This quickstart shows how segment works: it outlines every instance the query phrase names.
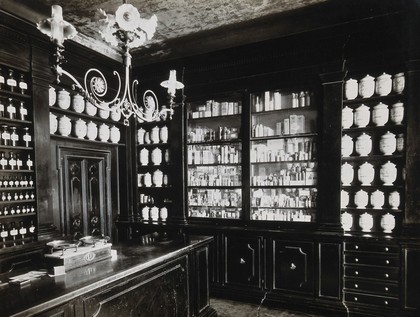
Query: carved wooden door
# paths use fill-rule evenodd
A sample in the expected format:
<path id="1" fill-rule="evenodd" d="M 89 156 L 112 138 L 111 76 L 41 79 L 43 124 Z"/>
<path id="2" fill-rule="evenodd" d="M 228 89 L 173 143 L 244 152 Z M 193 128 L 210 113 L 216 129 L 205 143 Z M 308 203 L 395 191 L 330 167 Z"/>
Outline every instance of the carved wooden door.
<path id="1" fill-rule="evenodd" d="M 101 234 L 110 235 L 111 227 L 111 184 L 109 167 L 110 165 L 111 153 L 107 151 L 60 147 L 58 152 L 60 156 L 60 182 L 61 186 L 60 191 L 61 218 L 62 232 L 67 235 L 71 235 L 76 238 L 83 236 Z"/>

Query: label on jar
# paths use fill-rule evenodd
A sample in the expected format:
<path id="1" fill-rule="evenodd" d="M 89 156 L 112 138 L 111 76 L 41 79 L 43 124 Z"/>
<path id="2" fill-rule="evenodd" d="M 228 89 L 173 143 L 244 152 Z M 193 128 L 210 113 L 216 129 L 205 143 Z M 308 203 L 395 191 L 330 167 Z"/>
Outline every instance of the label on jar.
<path id="1" fill-rule="evenodd" d="M 17 85 L 17 84 L 16 80 L 10 78 L 6 80 L 8 81 L 6 82 L 7 84 L 8 85 L 12 87 L 16 87 Z"/>
<path id="2" fill-rule="evenodd" d="M 26 82 L 20 82 L 19 84 L 19 88 L 23 90 L 25 90 L 29 87 L 28 86 Z"/>

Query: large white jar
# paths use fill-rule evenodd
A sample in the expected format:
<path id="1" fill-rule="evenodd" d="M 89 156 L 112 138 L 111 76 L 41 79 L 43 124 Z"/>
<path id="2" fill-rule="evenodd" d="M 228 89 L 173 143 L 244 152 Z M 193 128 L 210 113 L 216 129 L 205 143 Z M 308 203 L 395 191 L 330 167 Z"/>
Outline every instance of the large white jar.
<path id="1" fill-rule="evenodd" d="M 343 134 L 341 145 L 341 153 L 343 157 L 349 157 L 353 151 L 353 140 L 349 135 L 345 134 L 344 136 Z"/>
<path id="2" fill-rule="evenodd" d="M 159 210 L 156 206 L 152 206 L 154 207 L 150 208 L 150 216 L 153 222 L 154 221 L 158 221 L 159 215 Z"/>
<path id="3" fill-rule="evenodd" d="M 354 117 L 353 110 L 347 106 L 345 106 L 342 110 L 342 127 L 345 129 L 349 128 L 353 125 L 354 119 Z"/>
<path id="4" fill-rule="evenodd" d="M 380 103 L 373 107 L 372 116 L 372 122 L 377 126 L 381 126 L 385 125 L 388 121 L 389 117 L 389 113 L 388 106 L 385 104 L 381 102 Z"/>
<path id="5" fill-rule="evenodd" d="M 384 183 L 383 185 L 389 186 L 393 185 L 393 184 L 397 177 L 397 169 L 395 164 L 389 161 L 386 162 L 386 163 L 381 166 L 380 173 L 380 180 Z"/>
<path id="6" fill-rule="evenodd" d="M 90 140 L 95 140 L 97 138 L 98 132 L 97 124 L 93 123 L 95 122 L 89 121 L 91 122 L 87 123 L 87 138 Z"/>
<path id="7" fill-rule="evenodd" d="M 168 130 L 167 126 L 162 126 L 159 131 L 160 142 L 161 141 L 163 143 L 167 143 L 168 139 Z"/>
<path id="8" fill-rule="evenodd" d="M 404 134 L 402 133 L 398 134 L 398 135 L 396 139 L 396 149 L 398 152 L 402 152 L 404 150 L 405 146 Z"/>
<path id="9" fill-rule="evenodd" d="M 160 165 L 162 162 L 162 153 L 161 149 L 157 148 L 156 148 L 152 151 L 151 155 L 151 159 L 153 164 L 156 165 Z"/>
<path id="10" fill-rule="evenodd" d="M 140 163 L 142 166 L 145 166 L 149 164 L 149 151 L 145 148 L 144 148 L 140 151 L 139 155 Z"/>
<path id="11" fill-rule="evenodd" d="M 351 78 L 345 81 L 344 91 L 345 97 L 345 98 L 349 100 L 354 99 L 357 97 L 358 93 L 358 84 L 357 80 Z"/>
<path id="12" fill-rule="evenodd" d="M 153 172 L 152 181 L 153 181 L 153 185 L 157 187 L 162 187 L 163 181 L 163 172 L 161 170 L 157 169 L 157 170 Z"/>
<path id="13" fill-rule="evenodd" d="M 156 126 L 152 128 L 150 132 L 150 138 L 151 142 L 157 144 L 155 143 L 159 143 L 160 140 L 159 135 L 159 128 Z"/>
<path id="14" fill-rule="evenodd" d="M 142 208 L 142 219 L 145 220 L 149 220 L 149 208 L 150 207 L 146 206 Z"/>
<path id="15" fill-rule="evenodd" d="M 344 186 L 345 185 L 350 185 L 354 178 L 354 171 L 353 166 L 346 162 L 342 165 L 341 170 L 341 180 Z"/>
<path id="16" fill-rule="evenodd" d="M 388 131 L 383 135 L 382 135 L 380 140 L 379 143 L 379 150 L 385 155 L 390 155 L 394 153 L 396 149 L 397 145 L 396 135 Z"/>
<path id="17" fill-rule="evenodd" d="M 61 136 L 69 136 L 71 132 L 72 128 L 71 119 L 64 115 L 63 116 L 59 118 L 58 125 L 58 130 Z"/>
<path id="18" fill-rule="evenodd" d="M 355 144 L 355 151 L 361 156 L 366 156 L 371 153 L 372 147 L 372 141 L 371 136 L 365 133 L 362 133 L 361 135 L 357 137 Z"/>
<path id="19" fill-rule="evenodd" d="M 392 90 L 392 80 L 391 75 L 384 73 L 383 74 L 379 76 L 376 78 L 375 93 L 381 96 L 385 96 L 389 94 Z"/>
<path id="20" fill-rule="evenodd" d="M 146 131 L 142 128 L 140 127 L 137 131 L 137 140 L 138 144 L 144 144 L 144 139 L 145 133 Z"/>
<path id="21" fill-rule="evenodd" d="M 395 216 L 389 213 L 387 213 L 382 216 L 381 221 L 380 223 L 381 227 L 385 233 L 392 233 L 392 232 L 395 227 Z"/>
<path id="22" fill-rule="evenodd" d="M 358 179 L 361 183 L 361 185 L 366 186 L 371 185 L 372 181 L 374 180 L 375 172 L 373 165 L 367 162 L 365 162 L 359 167 L 358 172 Z"/>
<path id="23" fill-rule="evenodd" d="M 87 100 L 85 100 L 85 107 L 84 112 L 87 114 L 91 116 L 95 116 L 97 112 L 98 108 L 89 101 Z"/>
<path id="24" fill-rule="evenodd" d="M 110 130 L 109 126 L 104 123 L 102 123 L 99 127 L 98 133 L 99 135 L 99 140 L 103 142 L 107 142 L 109 140 L 110 136 Z"/>
<path id="25" fill-rule="evenodd" d="M 120 140 L 121 135 L 120 130 L 119 128 L 113 125 L 110 129 L 110 137 L 109 139 L 112 143 L 117 144 Z"/>
<path id="26" fill-rule="evenodd" d="M 341 208 L 346 208 L 348 206 L 349 202 L 349 193 L 347 191 L 343 190 L 341 190 L 341 201 L 340 199 L 341 204 Z"/>
<path id="27" fill-rule="evenodd" d="M 78 94 L 74 94 L 72 98 L 72 107 L 73 111 L 77 112 L 78 113 L 82 113 L 84 110 L 85 104 L 83 96 L 82 96 Z"/>
<path id="28" fill-rule="evenodd" d="M 110 111 L 98 108 L 98 116 L 103 119 L 108 119 L 110 115 Z"/>
<path id="29" fill-rule="evenodd" d="M 73 129 L 74 127 L 74 132 L 73 132 L 76 137 L 82 139 L 86 136 L 87 132 L 87 126 L 85 121 L 79 118 L 74 124 Z"/>
<path id="30" fill-rule="evenodd" d="M 67 109 L 70 107 L 71 101 L 70 97 L 70 93 L 63 89 L 61 90 L 59 90 L 57 94 L 57 103 L 59 108 L 63 109 Z"/>
<path id="31" fill-rule="evenodd" d="M 371 193 L 370 198 L 370 203 L 374 209 L 381 209 L 383 206 L 385 202 L 385 196 L 383 192 L 378 189 Z"/>
<path id="32" fill-rule="evenodd" d="M 367 192 L 363 190 L 360 190 L 356 192 L 354 198 L 354 202 L 357 208 L 360 209 L 365 209 L 368 204 L 369 198 L 368 199 L 368 194 Z"/>
<path id="33" fill-rule="evenodd" d="M 143 177 L 144 185 L 147 187 L 151 187 L 152 185 L 152 178 L 150 173 L 148 172 L 144 174 L 144 179 Z"/>
<path id="34" fill-rule="evenodd" d="M 345 231 L 349 231 L 352 228 L 353 224 L 353 216 L 349 213 L 346 211 L 341 214 L 341 221 L 342 227 Z"/>
<path id="35" fill-rule="evenodd" d="M 396 124 L 398 125 L 401 124 L 404 118 L 404 105 L 403 103 L 399 101 L 391 106 L 390 115 L 391 121 Z"/>
<path id="36" fill-rule="evenodd" d="M 388 202 L 391 208 L 394 209 L 398 209 L 400 205 L 400 195 L 398 191 L 395 190 L 391 192 L 388 197 Z"/>
<path id="37" fill-rule="evenodd" d="M 363 232 L 370 232 L 373 226 L 373 216 L 370 214 L 366 212 L 362 214 L 359 219 L 359 225 L 361 228 Z"/>
<path id="38" fill-rule="evenodd" d="M 117 109 L 113 109 L 115 110 L 111 112 L 111 116 L 110 114 L 112 120 L 115 121 L 119 121 L 121 118 L 121 110 Z"/>
<path id="39" fill-rule="evenodd" d="M 405 85 L 405 78 L 404 73 L 398 73 L 393 76 L 393 80 L 392 87 L 394 92 L 398 94 L 400 94 L 403 92 Z"/>
<path id="40" fill-rule="evenodd" d="M 50 119 L 50 134 L 54 134 L 57 132 L 58 126 L 58 122 L 56 114 L 50 113 L 49 117 Z"/>
<path id="41" fill-rule="evenodd" d="M 374 94 L 375 90 L 375 81 L 374 77 L 370 76 L 371 75 L 367 75 L 359 81 L 358 91 L 361 98 L 368 98 L 372 96 Z"/>
<path id="42" fill-rule="evenodd" d="M 54 87 L 50 86 L 49 89 L 49 106 L 53 106 L 56 102 L 57 97 L 56 92 Z"/>
<path id="43" fill-rule="evenodd" d="M 160 207 L 159 216 L 162 221 L 166 221 L 168 217 L 168 211 L 166 207 L 162 207 L 161 209 Z"/>
<path id="44" fill-rule="evenodd" d="M 354 124 L 358 127 L 365 127 L 369 124 L 370 120 L 370 111 L 369 107 L 363 104 L 354 110 Z"/>

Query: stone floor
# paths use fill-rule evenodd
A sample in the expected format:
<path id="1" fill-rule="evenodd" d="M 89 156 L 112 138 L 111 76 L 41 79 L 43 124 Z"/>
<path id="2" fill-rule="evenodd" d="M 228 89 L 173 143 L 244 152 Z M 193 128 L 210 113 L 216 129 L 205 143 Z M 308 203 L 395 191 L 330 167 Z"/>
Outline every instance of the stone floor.
<path id="1" fill-rule="evenodd" d="M 262 304 L 260 308 L 257 304 L 244 303 L 235 301 L 216 298 L 211 298 L 210 304 L 217 312 L 219 317 L 320 317 L 322 316 L 295 312 L 284 310 L 272 309 L 268 308 L 263 305 Z"/>

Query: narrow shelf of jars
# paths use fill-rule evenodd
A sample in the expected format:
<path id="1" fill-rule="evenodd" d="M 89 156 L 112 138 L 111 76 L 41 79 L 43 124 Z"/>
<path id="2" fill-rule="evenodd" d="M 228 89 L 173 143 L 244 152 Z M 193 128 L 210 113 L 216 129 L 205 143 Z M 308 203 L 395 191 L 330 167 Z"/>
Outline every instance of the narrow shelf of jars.
<path id="1" fill-rule="evenodd" d="M 224 206 L 219 206 L 197 205 L 191 205 L 188 209 L 188 217 L 193 218 L 219 219 L 230 219 L 237 220 L 241 219 L 242 215 L 242 207 Z"/>
<path id="2" fill-rule="evenodd" d="M 0 219 L 4 220 L 9 219 L 13 219 L 25 217 L 32 217 L 36 216 L 36 212 L 25 212 L 27 213 L 22 213 L 16 214 L 18 213 L 5 215 L 0 215 Z"/>
<path id="3" fill-rule="evenodd" d="M 205 163 L 201 164 L 188 164 L 188 168 L 208 166 L 210 167 L 214 167 L 221 166 L 221 167 L 228 166 L 242 166 L 242 164 L 240 163 L 210 163 L 204 164 Z"/>
<path id="4" fill-rule="evenodd" d="M 301 159 L 303 160 L 296 159 L 298 160 L 290 159 L 292 160 L 286 159 L 282 160 L 278 159 L 280 160 L 268 161 L 251 161 L 250 164 L 253 165 L 276 165 L 276 166 L 280 163 L 286 163 L 284 164 L 293 163 L 316 163 L 316 160 L 309 160 Z"/>
<path id="5" fill-rule="evenodd" d="M 403 153 L 399 154 L 393 154 L 385 155 L 377 154 L 366 156 L 357 156 L 343 157 L 341 158 L 343 162 L 362 162 L 373 161 L 377 162 L 391 160 L 389 159 L 394 160 L 400 162 L 401 160 L 401 162 L 405 159 L 405 155 Z"/>
<path id="6" fill-rule="evenodd" d="M 4 117 L 0 117 L 0 125 L 11 124 L 18 126 L 25 126 L 32 125 L 32 121 L 27 120 L 13 119 L 8 118 Z"/>
<path id="7" fill-rule="evenodd" d="M 308 223 L 315 222 L 316 216 L 316 210 L 312 209 L 298 208 L 287 208 L 281 209 L 270 207 L 261 207 L 257 208 L 252 208 L 250 216 L 252 221 L 267 221 L 290 222 L 306 222 Z"/>
<path id="8" fill-rule="evenodd" d="M 279 135 L 264 136 L 258 137 L 251 137 L 250 140 L 253 141 L 261 141 L 266 140 L 281 139 L 300 138 L 313 137 L 311 138 L 317 137 L 318 133 L 314 133 L 310 132 L 312 133 L 302 133 Z"/>
<path id="9" fill-rule="evenodd" d="M 263 189 L 267 189 L 284 188 L 288 188 L 292 189 L 297 188 L 317 188 L 317 187 L 316 183 L 315 185 L 295 184 L 292 184 L 288 185 L 251 185 L 250 188 L 256 189 L 260 188 Z"/>
<path id="10" fill-rule="evenodd" d="M 359 213 L 370 212 L 379 214 L 386 213 L 401 213 L 404 211 L 401 209 L 396 209 L 389 207 L 378 208 L 370 207 L 363 208 L 351 207 L 342 207 L 341 210 L 341 212 L 348 211 L 346 212 L 361 214 Z"/>
<path id="11" fill-rule="evenodd" d="M 359 97 L 354 99 L 344 99 L 343 101 L 343 105 L 348 106 L 352 108 L 356 108 L 358 105 L 363 104 L 375 103 L 386 102 L 397 102 L 401 100 L 402 102 L 405 98 L 405 96 L 403 93 L 399 94 L 395 93 L 390 93 L 392 94 L 382 96 L 380 95 L 375 95 L 375 94 L 370 97 L 363 98 Z"/>
<path id="12" fill-rule="evenodd" d="M 36 172 L 35 171 L 31 169 L 32 170 L 24 169 L 17 169 L 13 170 L 9 169 L 0 169 L 0 172 L 3 173 L 19 173 L 17 174 L 22 173 L 27 173 L 31 174 Z"/>
<path id="13" fill-rule="evenodd" d="M 125 146 L 125 143 L 115 143 L 108 140 L 104 141 L 98 140 L 91 140 L 83 138 L 79 138 L 75 136 L 65 136 L 54 134 L 50 134 L 51 138 L 54 139 L 68 140 L 86 143 L 95 144 L 105 144 L 111 146 Z"/>
<path id="14" fill-rule="evenodd" d="M 297 207 L 279 206 L 251 206 L 251 209 L 262 209 L 279 210 L 277 211 L 286 210 L 303 210 L 309 212 L 315 212 L 318 210 L 314 207 Z"/>
<path id="15" fill-rule="evenodd" d="M 11 150 L 28 151 L 33 151 L 34 149 L 33 147 L 19 146 L 15 145 L 17 146 L 10 145 L 8 146 L 2 145 L 0 145 L 0 150 Z"/>
<path id="16" fill-rule="evenodd" d="M 369 125 L 365 127 L 357 127 L 343 128 L 341 132 L 349 134 L 354 134 L 356 135 L 361 133 L 362 132 L 384 133 L 388 131 L 396 132 L 400 132 L 402 133 L 405 131 L 406 127 L 404 123 L 402 124 L 397 125 L 392 123 L 387 123 L 387 124 L 380 126 Z"/>
<path id="17" fill-rule="evenodd" d="M 208 121 L 209 119 L 213 120 L 217 120 L 221 119 L 223 120 L 235 118 L 239 118 L 241 117 L 241 113 L 236 114 L 218 115 L 212 116 L 208 116 L 196 117 L 194 118 L 190 116 L 188 119 L 189 122 L 195 122 Z"/>
<path id="18" fill-rule="evenodd" d="M 161 148 L 169 147 L 170 144 L 167 142 L 165 143 L 149 143 L 139 144 L 135 145 L 139 148 L 140 147 L 144 147 L 148 148 L 153 147 L 159 147 L 157 148 L 163 147 Z"/>
<path id="19" fill-rule="evenodd" d="M 215 185 L 217 186 L 207 185 L 188 185 L 187 188 L 190 189 L 226 189 L 240 189 L 243 188 L 239 185 L 225 186 L 221 186 Z"/>
<path id="20" fill-rule="evenodd" d="M 35 188 L 33 187 L 23 187 L 17 186 L 15 187 L 0 187 L 0 192 L 7 191 L 5 192 L 10 191 L 26 191 L 35 190 Z"/>
<path id="21" fill-rule="evenodd" d="M 0 88 L 0 95 L 14 97 L 14 98 L 18 98 L 31 99 L 32 97 L 32 96 L 26 93 L 22 94 L 24 93 L 16 92 L 12 92 L 12 91 Z"/>
<path id="22" fill-rule="evenodd" d="M 187 145 L 193 145 L 191 146 L 198 145 L 205 145 L 210 146 L 215 145 L 234 144 L 239 144 L 241 141 L 242 140 L 237 138 L 235 139 L 217 140 L 212 140 L 196 142 L 188 142 Z"/>
<path id="23" fill-rule="evenodd" d="M 304 112 L 302 113 L 314 111 L 315 112 L 317 111 L 316 107 L 312 106 L 305 106 L 301 107 L 289 107 L 285 108 L 268 110 L 256 111 L 252 111 L 251 114 L 253 116 L 260 116 L 278 114 L 279 112 L 284 113 L 293 112 L 291 113 L 295 113 Z"/>

